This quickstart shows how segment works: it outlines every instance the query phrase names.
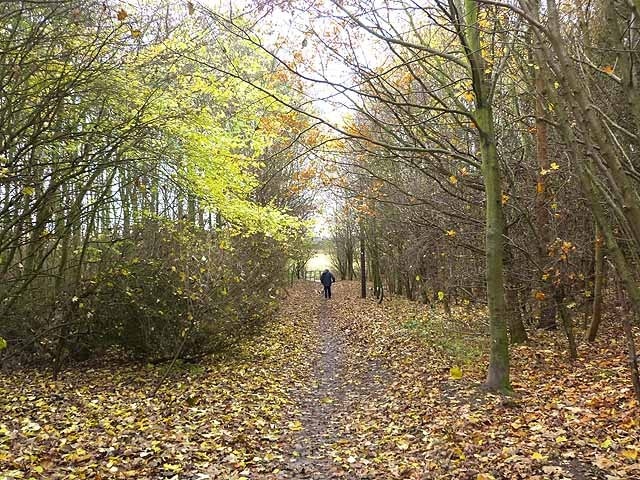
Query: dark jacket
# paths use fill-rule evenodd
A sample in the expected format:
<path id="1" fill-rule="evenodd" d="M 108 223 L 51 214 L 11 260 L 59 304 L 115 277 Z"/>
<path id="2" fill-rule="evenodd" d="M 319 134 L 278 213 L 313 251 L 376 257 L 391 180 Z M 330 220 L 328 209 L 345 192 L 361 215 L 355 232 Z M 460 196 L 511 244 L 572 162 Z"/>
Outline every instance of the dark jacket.
<path id="1" fill-rule="evenodd" d="M 330 286 L 336 281 L 335 277 L 331 272 L 327 270 L 322 273 L 320 277 L 320 282 L 325 286 Z"/>

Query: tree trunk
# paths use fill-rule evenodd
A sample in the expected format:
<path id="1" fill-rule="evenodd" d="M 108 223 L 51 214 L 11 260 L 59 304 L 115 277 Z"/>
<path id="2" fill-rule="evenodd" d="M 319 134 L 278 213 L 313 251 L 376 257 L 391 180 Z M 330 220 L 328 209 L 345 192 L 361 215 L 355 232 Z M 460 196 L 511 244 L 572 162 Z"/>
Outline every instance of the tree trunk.
<path id="1" fill-rule="evenodd" d="M 502 192 L 500 168 L 495 135 L 495 128 L 491 103 L 490 80 L 487 76 L 485 63 L 483 59 L 478 24 L 479 0 L 464 0 L 464 18 L 459 18 L 460 26 L 458 33 L 465 48 L 465 54 L 468 61 L 475 99 L 475 110 L 473 116 L 480 140 L 480 150 L 482 162 L 482 170 L 486 200 L 486 280 L 491 342 L 490 360 L 486 382 L 486 387 L 491 390 L 500 391 L 510 391 L 508 340 L 503 267 L 504 255 L 504 216 L 502 206 Z"/>
<path id="2" fill-rule="evenodd" d="M 513 273 L 513 254 L 511 249 L 508 244 L 505 247 L 505 278 L 507 286 L 505 291 L 510 339 L 511 344 L 524 343 L 529 339 L 522 319 L 517 281 Z"/>
<path id="3" fill-rule="evenodd" d="M 535 218 L 539 237 L 538 258 L 540 265 L 544 266 L 548 260 L 547 250 L 550 239 L 549 217 L 548 206 L 549 197 L 547 181 L 547 176 L 543 175 L 542 171 L 548 171 L 550 167 L 548 151 L 547 124 L 545 120 L 546 108 L 546 80 L 543 72 L 546 64 L 539 54 L 536 54 L 536 64 L 539 70 L 534 70 L 535 74 L 536 104 L 535 103 L 536 118 L 535 122 L 536 156 L 538 168 L 535 203 Z M 539 309 L 538 328 L 547 329 L 552 329 L 556 327 L 556 305 L 552 298 L 551 284 L 543 281 L 540 285 L 540 290 L 545 294 L 545 298 L 538 303 Z"/>
<path id="4" fill-rule="evenodd" d="M 558 286 L 555 292 L 554 297 L 557 307 L 559 311 L 562 324 L 564 330 L 568 341 L 569 352 L 571 360 L 577 359 L 577 349 L 576 345 L 572 319 L 565 305 L 565 294 L 563 286 Z"/>
<path id="5" fill-rule="evenodd" d="M 588 342 L 593 342 L 596 338 L 601 320 L 601 316 L 603 296 L 603 289 L 606 276 L 605 271 L 606 265 L 604 261 L 604 251 L 603 246 L 604 240 L 600 226 L 596 223 L 595 254 L 595 272 L 593 296 L 593 305 L 592 316 L 587 338 Z"/>
<path id="6" fill-rule="evenodd" d="M 488 307 L 490 319 L 491 347 L 490 361 L 486 383 L 487 387 L 493 390 L 510 390 L 509 371 L 509 358 L 503 268 L 504 244 L 503 236 L 504 232 L 504 224 L 502 206 L 502 194 L 498 158 L 495 141 L 495 133 L 491 108 L 487 106 L 477 109 L 475 117 L 479 128 L 483 171 L 486 196 L 486 276 Z"/>
<path id="7" fill-rule="evenodd" d="M 640 403 L 640 378 L 638 366 L 638 359 L 636 352 L 635 343 L 631 323 L 628 315 L 623 315 L 623 327 L 628 347 L 628 355 L 630 368 L 630 372 L 636 400 Z"/>
<path id="8" fill-rule="evenodd" d="M 366 299 L 366 267 L 365 244 L 365 240 L 363 223 L 361 220 L 360 225 L 360 232 L 359 236 L 360 246 L 360 254 L 361 286 L 361 298 Z"/>
<path id="9" fill-rule="evenodd" d="M 593 184 L 594 179 L 590 177 L 588 167 L 584 165 L 579 169 L 581 181 L 586 192 L 596 219 L 601 228 L 607 249 L 610 253 L 619 276 L 628 294 L 636 316 L 640 311 L 640 289 L 635 281 L 633 273 L 618 243 L 611 226 L 599 201 L 596 188 Z M 635 345 L 630 323 L 628 316 L 623 314 L 623 327 L 627 341 L 630 373 L 636 397 L 640 402 L 640 381 L 638 377 L 638 368 Z"/>

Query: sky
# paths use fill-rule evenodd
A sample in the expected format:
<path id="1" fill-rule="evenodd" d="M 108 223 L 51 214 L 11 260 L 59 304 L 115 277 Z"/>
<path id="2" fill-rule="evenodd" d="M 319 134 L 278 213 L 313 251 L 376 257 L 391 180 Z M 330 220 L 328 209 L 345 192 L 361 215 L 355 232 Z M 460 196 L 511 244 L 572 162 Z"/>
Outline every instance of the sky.
<path id="1" fill-rule="evenodd" d="M 300 73 L 312 78 L 320 79 L 324 76 L 328 81 L 337 85 L 352 85 L 352 80 L 349 69 L 343 63 L 329 55 L 327 51 L 310 32 L 313 31 L 320 35 L 324 32 L 332 33 L 334 25 L 331 20 L 320 18 L 310 11 L 290 6 L 285 10 L 276 7 L 259 22 L 260 36 L 269 50 L 283 60 L 291 61 L 296 53 L 301 55 L 304 61 L 299 68 Z M 312 100 L 313 108 L 329 123 L 341 126 L 344 118 L 349 112 L 350 99 L 333 86 L 322 82 L 308 82 L 306 92 Z M 256 5 L 267 3 L 271 5 L 278 3 L 255 0 L 202 0 L 201 3 L 222 12 L 231 12 L 235 15 L 239 15 L 243 12 L 256 12 Z M 358 61 L 373 64 L 380 63 L 380 51 L 374 48 L 374 43 L 365 40 L 364 46 L 358 50 Z M 307 2 L 297 2 L 297 4 L 303 5 Z M 282 38 L 287 39 L 283 44 Z"/>

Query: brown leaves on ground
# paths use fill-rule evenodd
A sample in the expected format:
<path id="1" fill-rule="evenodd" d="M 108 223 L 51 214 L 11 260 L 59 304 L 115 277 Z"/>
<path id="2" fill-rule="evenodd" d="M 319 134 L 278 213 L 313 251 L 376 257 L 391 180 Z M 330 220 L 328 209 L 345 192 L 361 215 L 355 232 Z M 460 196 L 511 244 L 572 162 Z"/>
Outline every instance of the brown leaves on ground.
<path id="1" fill-rule="evenodd" d="M 309 378 L 303 340 L 309 324 L 315 320 L 317 305 L 308 301 L 308 296 L 303 288 L 293 292 L 281 312 L 281 320 L 272 324 L 267 334 L 243 345 L 233 358 L 198 366 L 183 366 L 153 398 L 148 398 L 165 367 L 133 366 L 69 371 L 61 381 L 53 382 L 48 374 L 21 372 L 4 377 L 0 385 L 0 478 L 71 479 L 97 478 L 174 479 L 252 478 L 259 474 L 273 472 L 284 458 L 282 445 L 297 427 L 292 392 Z"/>
<path id="2" fill-rule="evenodd" d="M 570 364 L 561 334 L 541 334 L 532 346 L 519 346 L 512 349 L 512 380 L 516 395 L 509 397 L 495 395 L 482 391 L 487 362 L 485 356 L 455 355 L 464 337 L 471 352 L 488 341 L 477 334 L 484 321 L 463 311 L 453 320 L 416 303 L 398 299 L 375 308 L 373 303 L 356 300 L 338 304 L 340 327 L 358 333 L 351 336 L 352 356 L 384 361 L 391 380 L 374 404 L 364 408 L 354 405 L 352 411 L 345 415 L 345 440 L 337 448 L 348 461 L 342 463 L 350 478 L 463 479 L 640 479 L 640 410 L 633 398 L 625 357 L 624 338 L 610 336 L 593 345 L 583 345 L 579 361 Z"/>
<path id="3" fill-rule="evenodd" d="M 531 345 L 512 349 L 514 397 L 491 395 L 481 389 L 487 359 L 479 353 L 486 345 L 482 312 L 465 308 L 452 319 L 416 303 L 396 299 L 381 305 L 358 298 L 357 285 L 337 283 L 334 298 L 323 306 L 314 285 L 305 283 L 293 288 L 278 317 L 262 336 L 241 346 L 234 356 L 197 366 L 182 366 L 155 398 L 147 397 L 163 373 L 162 367 L 126 366 L 69 371 L 62 381 L 54 382 L 45 374 L 29 371 L 4 376 L 0 385 L 0 478 L 69 479 L 242 479 L 326 478 L 373 479 L 640 479 L 639 409 L 632 398 L 625 361 L 623 338 L 606 334 L 597 344 L 581 346 L 579 361 L 569 364 L 560 335 L 544 333 Z"/>

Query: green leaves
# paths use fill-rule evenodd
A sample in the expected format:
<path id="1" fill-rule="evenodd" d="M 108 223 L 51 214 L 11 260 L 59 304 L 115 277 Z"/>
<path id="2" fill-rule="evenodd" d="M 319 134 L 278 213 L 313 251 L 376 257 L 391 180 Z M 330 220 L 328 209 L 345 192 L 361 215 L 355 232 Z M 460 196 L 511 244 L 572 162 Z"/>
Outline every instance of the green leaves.
<path id="1" fill-rule="evenodd" d="M 286 89 L 267 74 L 269 62 L 265 55 L 257 50 L 237 49 L 230 51 L 222 58 L 216 49 L 200 48 L 190 40 L 187 33 L 178 32 L 164 44 L 143 52 L 139 61 L 146 63 L 152 59 L 176 51 L 187 51 L 193 59 L 170 65 L 175 79 L 161 92 L 157 93 L 152 104 L 147 109 L 149 118 L 168 118 L 161 128 L 169 139 L 176 139 L 170 143 L 174 158 L 180 158 L 176 178 L 183 188 L 197 197 L 201 205 L 221 215 L 237 233 L 246 235 L 262 233 L 280 241 L 286 240 L 303 227 L 300 221 L 275 205 L 258 203 L 252 197 L 259 184 L 258 174 L 264 167 L 263 158 L 273 144 L 284 142 L 292 127 L 298 128 L 305 123 L 299 117 L 240 79 L 225 75 L 210 66 L 230 62 L 245 76 L 265 79 L 256 83 L 259 87 Z M 268 126 L 262 119 L 269 119 Z"/>
<path id="2" fill-rule="evenodd" d="M 0 337 L 0 351 L 5 350 L 3 349 L 7 348 L 7 344 L 6 340 L 2 337 Z"/>

